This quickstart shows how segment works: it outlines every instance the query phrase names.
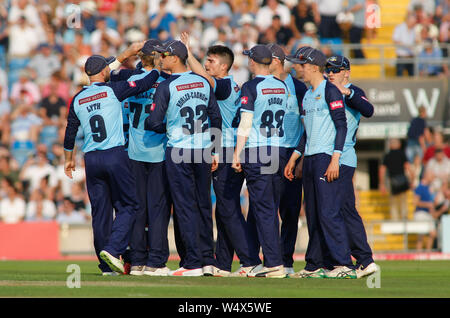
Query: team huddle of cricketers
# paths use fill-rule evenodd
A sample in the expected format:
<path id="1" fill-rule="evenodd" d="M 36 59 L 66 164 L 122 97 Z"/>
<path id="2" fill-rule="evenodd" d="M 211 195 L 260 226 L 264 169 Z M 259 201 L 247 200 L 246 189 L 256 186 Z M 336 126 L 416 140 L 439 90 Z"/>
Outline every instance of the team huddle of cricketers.
<path id="1" fill-rule="evenodd" d="M 350 83 L 350 62 L 345 56 L 337 55 L 328 58 L 318 49 L 303 46 L 293 55 L 285 55 L 283 48 L 276 44 L 258 45 L 242 53 L 247 56 L 252 79 L 239 87 L 228 73 L 234 62 L 233 52 L 227 46 L 217 45 L 208 48 L 204 65 L 189 51 L 189 34 L 183 33 L 180 41 L 173 40 L 165 43 L 154 40 L 133 44 L 116 58 L 93 55 L 86 61 L 85 70 L 91 82 L 75 95 L 70 106 L 64 144 L 66 174 L 70 177 L 75 169 L 74 154 L 75 139 L 80 126 L 84 136 L 83 147 L 87 188 L 92 208 L 92 221 L 95 249 L 103 276 L 127 272 L 123 260 L 130 264 L 129 274 L 155 276 L 188 276 L 298 278 L 360 278 L 371 274 L 380 269 L 374 262 L 362 220 L 355 207 L 353 177 L 357 162 L 355 147 L 357 130 L 361 116 L 371 117 L 374 110 L 363 90 Z M 294 256 L 302 198 L 304 202 L 309 239 L 305 257 L 306 267 L 298 272 L 294 272 Z M 168 228 L 172 217 L 176 247 L 180 259 L 179 268 L 174 270 L 167 267 L 169 255 Z M 244 181 L 250 196 L 247 217 L 242 214 L 240 196 Z M 135 69 L 121 69 L 121 62 L 135 54 L 141 59 Z M 211 184 L 216 197 L 215 220 L 217 236 L 214 241 Z M 239 270 L 231 271 L 235 252 L 240 264 Z"/>

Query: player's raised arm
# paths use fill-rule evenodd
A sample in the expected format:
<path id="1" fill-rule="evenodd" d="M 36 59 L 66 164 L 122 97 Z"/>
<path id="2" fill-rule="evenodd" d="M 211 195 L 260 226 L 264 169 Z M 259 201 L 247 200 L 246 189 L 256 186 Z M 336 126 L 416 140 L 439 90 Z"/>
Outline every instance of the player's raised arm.
<path id="1" fill-rule="evenodd" d="M 187 62 L 190 68 L 193 72 L 205 77 L 212 87 L 214 89 L 216 84 L 214 78 L 208 74 L 202 65 L 195 57 L 190 48 L 189 43 L 189 35 L 187 32 L 183 32 L 180 37 L 181 40 L 186 47 L 188 51 L 188 55 Z"/>
<path id="2" fill-rule="evenodd" d="M 153 70 L 147 75 L 143 78 L 139 80 L 133 81 L 124 81 L 110 82 L 106 84 L 111 87 L 119 101 L 122 101 L 129 97 L 137 95 L 148 90 L 152 88 L 153 84 L 158 80 L 159 76 L 159 70 Z"/>
<path id="3" fill-rule="evenodd" d="M 169 80 L 166 80 L 159 85 L 156 89 L 153 101 L 151 108 L 151 115 L 146 118 L 144 125 L 144 129 L 147 130 L 154 131 L 158 133 L 166 133 L 166 125 L 164 121 L 169 104 L 170 99 Z"/>

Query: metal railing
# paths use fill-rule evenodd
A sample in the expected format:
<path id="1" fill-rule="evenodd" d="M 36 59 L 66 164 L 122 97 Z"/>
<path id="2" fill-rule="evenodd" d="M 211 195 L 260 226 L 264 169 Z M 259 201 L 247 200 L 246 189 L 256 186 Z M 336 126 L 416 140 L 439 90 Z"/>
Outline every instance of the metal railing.
<path id="1" fill-rule="evenodd" d="M 345 43 L 341 44 L 333 43 L 325 43 L 320 45 L 323 47 L 330 47 L 333 52 L 339 52 L 346 57 L 350 57 L 353 50 L 358 49 L 369 51 L 370 50 L 378 50 L 380 58 L 350 58 L 352 65 L 371 65 L 376 64 L 381 66 L 380 71 L 380 78 L 386 78 L 386 66 L 394 66 L 399 63 L 412 64 L 414 65 L 414 78 L 420 78 L 419 69 L 420 64 L 433 64 L 450 66 L 450 56 L 439 58 L 422 58 L 418 56 L 418 46 L 410 47 L 415 53 L 414 57 L 408 58 L 387 57 L 386 50 L 390 50 L 400 48 L 405 48 L 405 45 L 387 44 L 355 44 Z M 441 50 L 445 48 L 450 55 L 450 43 L 438 43 L 440 44 L 434 47 L 439 47 Z"/>

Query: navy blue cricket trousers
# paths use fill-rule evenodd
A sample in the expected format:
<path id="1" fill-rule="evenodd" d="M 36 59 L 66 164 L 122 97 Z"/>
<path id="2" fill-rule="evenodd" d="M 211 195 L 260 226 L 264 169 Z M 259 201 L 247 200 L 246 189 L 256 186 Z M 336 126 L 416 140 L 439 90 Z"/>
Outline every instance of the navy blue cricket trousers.
<path id="1" fill-rule="evenodd" d="M 344 219 L 345 224 L 352 256 L 354 256 L 356 260 L 356 267 L 363 265 L 364 268 L 374 261 L 372 251 L 368 243 L 365 228 L 361 218 L 356 208 L 353 181 L 352 181 L 355 170 L 353 167 L 342 165 L 340 172 L 341 191 L 345 193 L 344 200 L 341 207 L 341 213 Z"/>
<path id="2" fill-rule="evenodd" d="M 280 173 L 279 148 L 276 147 L 268 148 L 245 148 L 245 159 L 242 165 L 249 194 L 250 203 L 249 214 L 247 220 L 249 224 L 249 235 L 253 235 L 252 249 L 251 254 L 255 252 L 254 248 L 257 246 L 257 241 L 261 245 L 264 258 L 264 266 L 269 267 L 279 266 L 283 264 L 281 252 L 279 229 L 278 208 L 280 191 L 279 186 L 280 183 L 278 174 Z M 269 162 L 265 162 L 266 158 L 261 157 L 262 153 L 266 154 L 271 158 Z M 256 226 L 256 233 L 252 233 L 251 229 L 253 221 Z"/>
<path id="3" fill-rule="evenodd" d="M 260 263 L 259 258 L 252 260 L 249 254 L 249 240 L 245 218 L 243 216 L 240 204 L 240 194 L 244 180 L 244 172 L 236 173 L 229 162 L 231 162 L 234 150 L 233 148 L 223 148 L 223 154 L 224 162 L 219 164 L 218 169 L 213 172 L 213 186 L 216 197 L 216 205 L 215 214 L 217 230 L 216 248 L 215 252 L 216 260 L 216 266 L 221 270 L 231 271 L 233 258 L 235 250 L 242 266 L 253 266 Z"/>
<path id="4" fill-rule="evenodd" d="M 298 221 L 301 209 L 302 191 L 302 178 L 298 179 L 296 178 L 290 181 L 283 176 L 282 181 L 283 182 L 279 208 L 280 217 L 282 221 L 281 226 L 281 239 L 283 262 L 284 267 L 293 267 L 294 260 L 293 255 L 295 251 L 298 229 Z M 284 173 L 284 169 L 288 161 L 294 150 L 294 148 L 290 148 L 286 149 L 286 159 L 282 163 L 281 172 Z"/>
<path id="5" fill-rule="evenodd" d="M 319 268 L 330 268 L 335 265 L 352 267 L 348 237 L 345 222 L 341 210 L 344 196 L 349 194 L 341 190 L 341 183 L 339 179 L 329 183 L 324 176 L 332 157 L 324 153 L 314 155 L 304 157 L 303 170 L 303 182 L 304 194 L 309 241 L 305 257 L 306 263 L 306 270 L 313 271 Z"/>
<path id="6" fill-rule="evenodd" d="M 104 272 L 111 271 L 108 265 L 99 257 L 99 253 L 103 250 L 105 250 L 117 258 L 124 253 L 128 245 L 130 236 L 130 232 L 136 217 L 139 207 L 136 191 L 135 178 L 131 171 L 131 167 L 128 155 L 123 146 L 119 146 L 106 150 L 99 150 L 86 153 L 84 158 L 85 162 L 86 179 L 88 195 L 91 203 L 92 211 L 92 221 L 95 251 L 100 262 L 99 267 Z M 115 218 L 113 218 L 113 208 L 115 212 Z"/>
<path id="7" fill-rule="evenodd" d="M 140 206 L 132 232 L 130 242 L 130 255 L 132 265 L 145 265 L 157 268 L 165 267 L 169 256 L 168 231 L 168 226 L 170 219 L 171 206 L 172 202 L 166 173 L 165 162 L 152 163 L 130 160 L 133 172 L 136 179 L 136 185 Z M 148 232 L 144 231 L 146 226 L 148 226 Z"/>
<path id="8" fill-rule="evenodd" d="M 187 269 L 200 268 L 204 266 L 215 264 L 214 255 L 213 225 L 212 220 L 211 187 L 211 164 L 203 160 L 203 152 L 208 150 L 198 149 L 186 149 L 166 147 L 166 169 L 173 201 L 175 214 L 181 237 L 181 241 L 184 246 L 185 252 L 183 259 L 183 267 Z M 178 162 L 178 158 L 184 158 L 182 162 Z"/>

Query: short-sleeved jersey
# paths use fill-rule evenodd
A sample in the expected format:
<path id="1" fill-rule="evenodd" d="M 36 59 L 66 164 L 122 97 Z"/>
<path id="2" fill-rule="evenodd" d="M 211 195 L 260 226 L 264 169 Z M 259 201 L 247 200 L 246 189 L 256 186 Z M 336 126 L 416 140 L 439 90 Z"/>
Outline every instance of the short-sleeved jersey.
<path id="1" fill-rule="evenodd" d="M 285 134 L 283 122 L 287 107 L 288 95 L 288 89 L 285 83 L 271 75 L 258 75 L 253 79 L 243 84 L 241 91 L 241 112 L 248 112 L 253 113 L 252 127 L 245 148 L 271 146 L 276 146 L 280 147 Z"/>
<path id="2" fill-rule="evenodd" d="M 155 91 L 159 84 L 167 78 L 167 76 L 160 75 L 157 81 L 154 83 L 152 88 L 147 91 L 131 97 L 125 100 L 124 103 L 128 103 L 129 115 L 129 141 L 128 152 L 129 158 L 137 161 L 148 162 L 159 162 L 164 161 L 165 157 L 164 155 L 167 142 L 167 138 L 165 133 L 160 134 L 150 131 L 144 129 L 145 120 L 151 113 L 151 106 L 153 102 L 153 98 Z M 138 80 L 144 77 L 150 72 L 144 69 L 139 69 L 127 80 L 132 81 Z"/>
<path id="3" fill-rule="evenodd" d="M 191 149 L 201 149 L 208 148 L 212 145 L 211 140 L 211 136 L 208 128 L 213 127 L 220 131 L 222 123 L 220 112 L 212 87 L 204 77 L 192 72 L 186 72 L 172 74 L 168 79 L 160 83 L 154 95 L 154 101 L 151 107 L 152 114 L 148 118 L 146 122 L 146 129 L 152 130 L 158 133 L 166 132 L 168 140 L 167 145 L 171 147 Z"/>
<path id="4" fill-rule="evenodd" d="M 305 156 L 314 155 L 320 153 L 325 153 L 331 155 L 335 152 L 342 152 L 347 132 L 347 128 L 343 98 L 341 93 L 338 88 L 326 80 L 323 80 L 315 90 L 311 87 L 306 91 L 302 104 L 302 112 L 304 120 L 306 139 Z"/>
<path id="5" fill-rule="evenodd" d="M 152 71 L 149 75 L 139 80 L 133 81 L 123 81 L 103 83 L 93 83 L 89 86 L 85 86 L 77 95 L 75 95 L 69 108 L 68 120 L 64 140 L 64 149 L 69 151 L 73 150 L 77 131 L 80 125 L 84 136 L 84 143 L 82 149 L 84 153 L 97 150 L 104 150 L 119 146 L 123 146 L 125 142 L 123 127 L 122 101 L 130 96 L 135 95 L 150 88 L 159 76 L 159 71 Z"/>
<path id="6" fill-rule="evenodd" d="M 301 103 L 306 92 L 307 88 L 305 84 L 288 74 L 287 78 L 284 81 L 288 89 L 288 96 L 287 109 L 284 118 L 284 133 L 285 131 L 284 139 L 282 145 L 287 148 L 295 148 L 298 144 L 303 133 L 304 129 L 300 116 Z"/>
<path id="7" fill-rule="evenodd" d="M 222 147 L 234 147 L 236 143 L 236 132 L 239 121 L 239 115 L 238 111 L 240 106 L 240 88 L 234 81 L 232 76 L 227 76 L 221 79 L 215 79 L 214 95 L 215 94 L 222 118 Z"/>

